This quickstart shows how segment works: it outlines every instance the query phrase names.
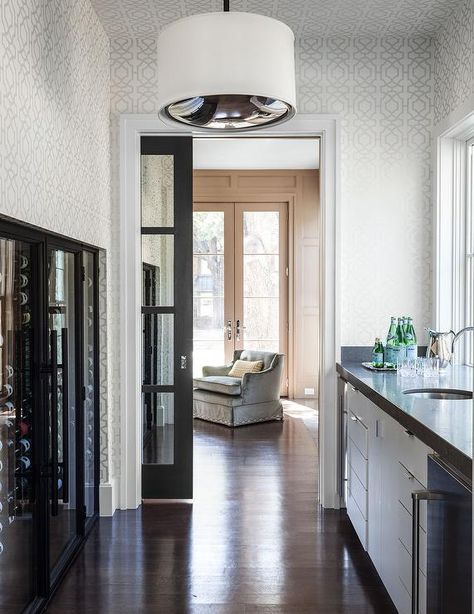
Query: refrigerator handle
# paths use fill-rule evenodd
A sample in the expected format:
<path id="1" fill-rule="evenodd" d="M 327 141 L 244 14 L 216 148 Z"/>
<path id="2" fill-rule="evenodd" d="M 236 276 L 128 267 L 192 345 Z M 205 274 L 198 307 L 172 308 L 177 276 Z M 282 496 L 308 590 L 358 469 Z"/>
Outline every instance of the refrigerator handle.
<path id="1" fill-rule="evenodd" d="M 411 610 L 412 614 L 419 614 L 419 567 L 420 551 L 419 547 L 420 537 L 420 525 L 419 521 L 420 511 L 420 501 L 437 501 L 446 499 L 447 495 L 443 491 L 429 490 L 419 490 L 411 492 L 412 500 L 412 577 Z"/>
<path id="2" fill-rule="evenodd" d="M 58 449 L 58 373 L 57 350 L 57 330 L 51 330 L 50 334 L 51 356 L 51 479 L 52 483 L 51 508 L 51 516 L 57 516 L 58 514 Z"/>
<path id="3" fill-rule="evenodd" d="M 62 455 L 63 459 L 62 468 L 62 499 L 64 503 L 68 503 L 69 489 L 69 401 L 68 378 L 69 374 L 68 361 L 68 328 L 62 328 L 62 392 L 63 432 L 62 436 L 63 446 L 63 451 Z"/>

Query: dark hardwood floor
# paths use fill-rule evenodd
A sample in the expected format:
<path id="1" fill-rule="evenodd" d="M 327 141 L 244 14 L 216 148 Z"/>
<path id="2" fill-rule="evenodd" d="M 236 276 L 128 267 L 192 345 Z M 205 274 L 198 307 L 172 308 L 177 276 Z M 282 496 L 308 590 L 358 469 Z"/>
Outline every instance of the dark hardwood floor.
<path id="1" fill-rule="evenodd" d="M 226 614 L 275 613 L 296 614 L 319 613 L 390 613 L 396 611 L 343 511 L 321 510 L 317 503 L 317 453 L 315 433 L 316 420 L 308 411 L 292 411 L 283 423 L 268 423 L 231 429 L 195 420 L 195 504 L 146 504 L 136 511 L 116 512 L 113 519 L 101 519 L 56 595 L 47 612 L 53 613 L 187 613 Z"/>

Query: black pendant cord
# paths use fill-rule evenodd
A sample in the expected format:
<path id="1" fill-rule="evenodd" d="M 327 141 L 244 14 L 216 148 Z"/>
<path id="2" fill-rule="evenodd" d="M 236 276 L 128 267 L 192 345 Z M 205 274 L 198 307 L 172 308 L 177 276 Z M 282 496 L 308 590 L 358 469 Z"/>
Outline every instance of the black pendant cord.
<path id="1" fill-rule="evenodd" d="M 230 10 L 229 4 L 229 0 L 223 0 L 223 11 L 225 12 L 229 12 Z"/>

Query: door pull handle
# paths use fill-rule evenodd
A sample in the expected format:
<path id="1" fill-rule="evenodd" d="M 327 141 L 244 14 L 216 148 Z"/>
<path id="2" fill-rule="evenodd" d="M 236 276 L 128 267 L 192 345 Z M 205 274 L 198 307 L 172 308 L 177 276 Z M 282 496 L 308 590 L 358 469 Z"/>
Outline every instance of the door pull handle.
<path id="1" fill-rule="evenodd" d="M 184 370 L 187 368 L 187 356 L 185 355 L 181 355 L 180 360 L 180 367 L 183 371 Z"/>
<path id="2" fill-rule="evenodd" d="M 63 503 L 68 503 L 69 491 L 69 384 L 69 373 L 68 362 L 69 358 L 68 351 L 68 329 L 63 327 L 61 333 L 62 345 L 62 401 L 63 423 L 63 444 L 62 483 L 62 497 Z"/>
<path id="3" fill-rule="evenodd" d="M 58 375 L 57 346 L 57 331 L 52 329 L 50 333 L 51 357 L 51 486 L 52 490 L 51 497 L 51 516 L 58 516 L 58 499 L 59 501 L 58 484 L 59 475 L 58 466 Z"/>
<path id="4" fill-rule="evenodd" d="M 228 319 L 226 327 L 227 340 L 229 340 L 229 342 L 232 338 L 232 321 Z"/>
<path id="5" fill-rule="evenodd" d="M 447 498 L 447 494 L 441 491 L 429 490 L 419 490 L 411 492 L 412 500 L 412 579 L 411 610 L 412 614 L 419 614 L 419 586 L 420 582 L 419 573 L 420 551 L 420 525 L 419 521 L 420 513 L 420 501 L 439 501 Z"/>

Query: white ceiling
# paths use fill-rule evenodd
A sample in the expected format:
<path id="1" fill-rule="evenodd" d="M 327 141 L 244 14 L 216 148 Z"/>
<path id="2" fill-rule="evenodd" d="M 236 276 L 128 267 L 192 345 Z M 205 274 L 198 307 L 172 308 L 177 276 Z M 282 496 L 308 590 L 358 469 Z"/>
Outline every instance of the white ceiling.
<path id="1" fill-rule="evenodd" d="M 319 168 L 319 141 L 315 139 L 260 138 L 205 138 L 193 140 L 193 169 L 225 170 L 274 169 L 314 169 Z"/>
<path id="2" fill-rule="evenodd" d="M 297 37 L 360 36 L 372 36 L 399 35 L 403 36 L 432 35 L 438 30 L 461 0 L 230 0 L 231 10 L 254 12 L 280 19 L 291 27 Z M 106 31 L 110 38 L 156 36 L 163 26 L 177 19 L 191 14 L 223 10 L 221 0 L 91 0 L 94 7 Z"/>

